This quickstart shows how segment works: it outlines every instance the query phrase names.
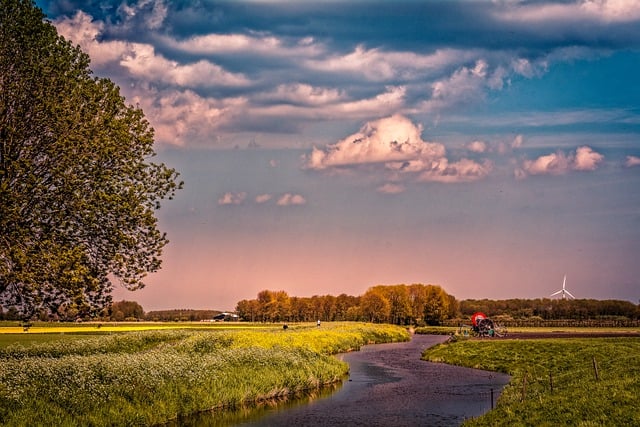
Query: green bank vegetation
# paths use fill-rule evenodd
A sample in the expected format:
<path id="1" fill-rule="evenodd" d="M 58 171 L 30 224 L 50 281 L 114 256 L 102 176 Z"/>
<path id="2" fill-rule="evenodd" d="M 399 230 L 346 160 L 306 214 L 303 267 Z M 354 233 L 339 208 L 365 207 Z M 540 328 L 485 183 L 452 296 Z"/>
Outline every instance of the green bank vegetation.
<path id="1" fill-rule="evenodd" d="M 348 371 L 348 366 L 330 355 L 335 353 L 359 349 L 363 344 L 409 340 L 408 332 L 398 326 L 348 323 L 336 323 L 321 326 L 293 325 L 286 330 L 282 328 L 235 330 L 210 329 L 204 330 L 184 329 L 145 331 L 87 336 L 75 335 L 73 339 L 61 339 L 54 334 L 47 334 L 51 339 L 25 346 L 19 344 L 7 345 L 0 349 L 0 424 L 9 426 L 58 425 L 155 425 L 206 410 L 221 410 L 240 407 L 306 390 L 312 390 L 341 380 Z"/>
<path id="2" fill-rule="evenodd" d="M 609 426 L 630 425 L 640 425 L 640 414 L 637 409 L 640 403 L 640 378 L 638 371 L 640 364 L 640 338 L 575 338 L 571 339 L 491 340 L 461 340 L 437 346 L 424 352 L 422 359 L 507 373 L 512 376 L 511 382 L 504 390 L 495 409 L 481 417 L 467 421 L 464 425 L 477 426 L 496 426 L 605 425 Z"/>

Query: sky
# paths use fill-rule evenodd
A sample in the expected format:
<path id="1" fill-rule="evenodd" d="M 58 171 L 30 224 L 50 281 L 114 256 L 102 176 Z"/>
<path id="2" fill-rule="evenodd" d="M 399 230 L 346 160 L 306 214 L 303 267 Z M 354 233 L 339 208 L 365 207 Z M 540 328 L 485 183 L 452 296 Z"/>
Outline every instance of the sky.
<path id="1" fill-rule="evenodd" d="M 36 0 L 60 34 L 89 53 L 94 74 L 115 81 L 128 104 L 139 106 L 155 130 L 155 160 L 178 170 L 185 185 L 174 200 L 163 202 L 157 216 L 171 243 L 164 250 L 162 271 L 148 275 L 145 288 L 132 293 L 116 285 L 114 300 L 135 300 L 147 311 L 180 308 L 233 310 L 238 300 L 255 298 L 261 289 L 284 290 L 291 296 L 363 294 L 369 287 L 382 284 L 438 284 L 458 299 L 546 298 L 559 289 L 566 273 L 568 290 L 578 298 L 640 300 L 640 0 L 492 1 L 446 0 L 192 1 L 170 0 Z"/>

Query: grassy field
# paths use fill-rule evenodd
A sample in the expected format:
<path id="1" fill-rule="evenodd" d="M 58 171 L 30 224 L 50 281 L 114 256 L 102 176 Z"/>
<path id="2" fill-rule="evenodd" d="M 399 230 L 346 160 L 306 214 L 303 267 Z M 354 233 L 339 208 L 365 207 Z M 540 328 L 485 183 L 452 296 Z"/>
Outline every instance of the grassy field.
<path id="1" fill-rule="evenodd" d="M 280 326 L 239 328 L 233 325 L 161 328 L 150 330 L 131 330 L 141 325 L 120 326 L 119 331 L 110 331 L 105 324 L 98 331 L 96 326 L 78 325 L 54 332 L 34 333 L 35 326 L 28 332 L 0 334 L 0 424 L 8 426 L 155 425 L 200 411 L 234 408 L 340 381 L 348 370 L 348 366 L 329 355 L 339 352 L 359 349 L 363 344 L 408 340 L 408 333 L 400 327 L 354 323 L 327 323 L 318 328 L 313 325 L 292 325 L 286 331 Z"/>
<path id="2" fill-rule="evenodd" d="M 502 372 L 512 375 L 512 379 L 499 399 L 496 409 L 483 416 L 464 423 L 470 426 L 547 426 L 564 425 L 587 426 L 605 426 L 640 425 L 640 361 L 640 338 L 626 338 L 588 338 L 509 340 L 462 340 L 428 349 L 422 357 L 426 360 Z"/>

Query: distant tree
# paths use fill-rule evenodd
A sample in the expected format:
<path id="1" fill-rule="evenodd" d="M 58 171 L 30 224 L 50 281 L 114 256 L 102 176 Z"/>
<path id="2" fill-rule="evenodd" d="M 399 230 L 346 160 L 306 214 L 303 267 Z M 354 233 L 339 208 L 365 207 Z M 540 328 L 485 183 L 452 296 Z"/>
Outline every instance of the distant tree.
<path id="1" fill-rule="evenodd" d="M 236 312 L 240 319 L 247 321 L 256 322 L 259 310 L 258 309 L 258 304 L 257 300 L 247 300 L 245 299 L 238 302 L 236 306 Z"/>
<path id="2" fill-rule="evenodd" d="M 138 303 L 134 301 L 129 301 L 124 300 L 112 303 L 111 305 L 110 310 L 112 320 L 121 320 L 134 319 L 139 320 L 144 318 L 145 314 L 142 306 Z"/>
<path id="3" fill-rule="evenodd" d="M 439 325 L 448 318 L 450 310 L 450 301 L 449 296 L 440 286 L 434 285 L 427 285 L 426 290 L 426 296 L 423 319 L 426 324 L 431 325 Z"/>
<path id="4" fill-rule="evenodd" d="M 379 289 L 368 289 L 360 299 L 360 312 L 364 319 L 371 322 L 383 323 L 388 321 L 391 313 L 391 306 L 388 300 Z"/>
<path id="5" fill-rule="evenodd" d="M 117 86 L 107 79 L 92 77 L 88 55 L 62 38 L 31 0 L 0 0 L 0 302 L 6 307 L 15 307 L 26 319 L 44 308 L 65 318 L 96 314 L 111 301 L 112 277 L 129 290 L 141 289 L 146 273 L 157 271 L 161 265 L 160 255 L 168 240 L 158 229 L 154 211 L 160 207 L 160 200 L 171 197 L 181 185 L 174 170 L 148 160 L 153 156 L 153 131 L 140 109 L 126 106 Z"/>

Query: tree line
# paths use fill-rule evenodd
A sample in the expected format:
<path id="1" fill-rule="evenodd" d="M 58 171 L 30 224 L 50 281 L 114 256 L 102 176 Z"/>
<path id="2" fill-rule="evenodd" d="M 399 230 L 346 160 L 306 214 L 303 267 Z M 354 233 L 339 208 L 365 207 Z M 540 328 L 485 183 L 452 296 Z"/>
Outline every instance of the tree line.
<path id="1" fill-rule="evenodd" d="M 635 326 L 640 320 L 640 306 L 624 300 L 605 300 L 583 299 L 572 300 L 554 299 L 513 299 L 501 300 L 477 299 L 457 300 L 438 285 L 382 285 L 371 287 L 362 296 L 340 295 L 317 295 L 310 297 L 289 296 L 285 291 L 262 290 L 255 299 L 238 301 L 235 311 L 243 321 L 264 322 L 361 321 L 407 325 L 455 325 L 468 323 L 472 314 L 479 311 L 507 326 Z M 78 317 L 75 312 L 51 314 L 45 311 L 40 312 L 39 320 L 70 321 L 78 320 L 121 321 L 209 321 L 222 312 L 215 310 L 175 309 L 145 312 L 142 306 L 136 302 L 123 300 L 111 303 L 96 317 Z M 19 312 L 12 307 L 5 311 L 0 306 L 0 320 L 23 320 Z"/>
<path id="2" fill-rule="evenodd" d="M 450 318 L 454 317 L 458 311 L 457 301 L 453 296 L 446 293 L 442 287 L 435 285 L 411 284 L 413 285 L 398 284 L 400 285 L 380 285 L 369 288 L 362 296 L 354 296 L 343 294 L 337 296 L 329 295 L 317 295 L 310 297 L 300 297 L 290 296 L 283 290 L 278 291 L 264 290 L 259 292 L 256 299 L 242 300 L 237 303 L 236 311 L 242 320 L 257 322 L 304 322 L 320 320 L 325 321 L 363 321 L 379 323 L 390 323 L 404 325 L 424 323 L 434 325 L 438 325 Z"/>
<path id="3" fill-rule="evenodd" d="M 459 303 L 461 317 L 467 317 L 478 311 L 491 316 L 506 316 L 516 319 L 524 320 L 534 318 L 547 321 L 556 320 L 579 320 L 613 318 L 640 319 L 640 306 L 624 300 L 567 299 L 557 299 L 543 298 L 541 299 L 518 299 L 496 300 L 483 299 L 479 300 L 473 299 L 464 300 Z"/>

